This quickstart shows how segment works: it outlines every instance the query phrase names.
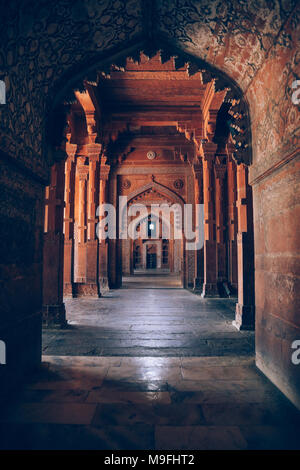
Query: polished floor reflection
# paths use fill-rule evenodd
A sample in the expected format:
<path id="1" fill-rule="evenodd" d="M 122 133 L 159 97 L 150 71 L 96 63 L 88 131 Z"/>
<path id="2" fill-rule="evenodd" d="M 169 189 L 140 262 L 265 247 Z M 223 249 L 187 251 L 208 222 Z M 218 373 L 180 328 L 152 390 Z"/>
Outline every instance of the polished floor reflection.
<path id="1" fill-rule="evenodd" d="M 43 336 L 43 353 L 48 355 L 149 356 L 180 356 L 197 356 L 246 355 L 254 353 L 254 333 L 245 331 L 239 332 L 232 326 L 236 299 L 203 299 L 198 295 L 178 287 L 178 276 L 152 276 L 142 275 L 125 278 L 122 289 L 113 290 L 101 299 L 89 298 L 65 299 L 68 323 L 68 328 L 62 330 L 52 329 L 45 330 Z"/>
<path id="2" fill-rule="evenodd" d="M 253 357 L 171 357 L 167 358 L 147 357 L 87 357 L 45 356 L 42 368 L 30 380 L 11 405 L 7 407 L 0 420 L 1 448 L 30 449 L 214 449 L 300 449 L 299 433 L 300 418 L 294 407 L 256 370 Z"/>

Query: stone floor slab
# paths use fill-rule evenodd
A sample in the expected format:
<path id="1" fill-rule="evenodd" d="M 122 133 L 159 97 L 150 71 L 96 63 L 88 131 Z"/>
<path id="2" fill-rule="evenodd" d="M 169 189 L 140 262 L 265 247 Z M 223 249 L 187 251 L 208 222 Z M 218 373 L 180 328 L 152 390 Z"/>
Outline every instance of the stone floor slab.
<path id="1" fill-rule="evenodd" d="M 191 449 L 198 450 L 241 450 L 246 449 L 247 443 L 238 427 L 234 426 L 161 426 L 157 426 L 155 430 L 155 444 L 157 450 L 168 450 L 176 448 L 178 450 L 187 450 Z"/>
<path id="2" fill-rule="evenodd" d="M 10 407 L 0 419 L 0 422 L 34 423 L 45 423 L 68 424 L 91 424 L 96 409 L 96 405 L 92 404 L 64 403 L 45 403 L 23 403 L 18 406 Z"/>

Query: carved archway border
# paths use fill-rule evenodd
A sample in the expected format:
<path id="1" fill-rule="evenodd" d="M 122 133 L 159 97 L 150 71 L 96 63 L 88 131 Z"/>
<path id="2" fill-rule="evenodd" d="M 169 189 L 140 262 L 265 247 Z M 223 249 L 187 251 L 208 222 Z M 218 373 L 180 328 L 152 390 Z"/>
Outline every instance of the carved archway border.
<path id="1" fill-rule="evenodd" d="M 153 181 L 146 184 L 138 188 L 127 195 L 128 200 L 127 204 L 131 204 L 129 203 L 135 198 L 141 195 L 147 191 L 153 189 L 169 198 L 182 206 L 185 202 L 183 198 L 173 191 L 162 185 L 158 183 Z"/>

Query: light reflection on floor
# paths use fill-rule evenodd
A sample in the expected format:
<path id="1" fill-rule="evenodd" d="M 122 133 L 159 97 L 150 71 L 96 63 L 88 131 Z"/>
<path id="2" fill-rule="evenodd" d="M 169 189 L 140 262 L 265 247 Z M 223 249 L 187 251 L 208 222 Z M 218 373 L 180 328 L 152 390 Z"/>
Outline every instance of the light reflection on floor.
<path id="1" fill-rule="evenodd" d="M 256 369 L 252 357 L 239 356 L 215 357 L 90 357 L 44 356 L 42 368 L 19 393 L 18 398 L 6 410 L 0 421 L 1 448 L 50 449 L 177 449 L 266 449 L 299 448 L 299 415 L 294 408 Z"/>

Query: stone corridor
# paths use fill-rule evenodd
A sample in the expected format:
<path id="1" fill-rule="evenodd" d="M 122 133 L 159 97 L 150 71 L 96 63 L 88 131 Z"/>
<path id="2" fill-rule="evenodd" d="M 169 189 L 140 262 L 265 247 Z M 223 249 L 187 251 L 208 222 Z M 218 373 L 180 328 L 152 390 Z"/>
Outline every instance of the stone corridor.
<path id="1" fill-rule="evenodd" d="M 300 416 L 295 408 L 255 367 L 253 351 L 253 332 L 238 332 L 231 324 L 233 317 L 233 299 L 203 299 L 192 293 L 174 286 L 174 278 L 167 287 L 167 278 L 153 278 L 149 283 L 153 288 L 145 288 L 143 276 L 125 280 L 122 289 L 111 292 L 103 299 L 67 299 L 66 304 L 69 327 L 63 330 L 47 330 L 44 334 L 44 353 L 42 365 L 7 407 L 0 420 L 0 447 L 4 449 L 174 449 L 299 449 Z"/>

